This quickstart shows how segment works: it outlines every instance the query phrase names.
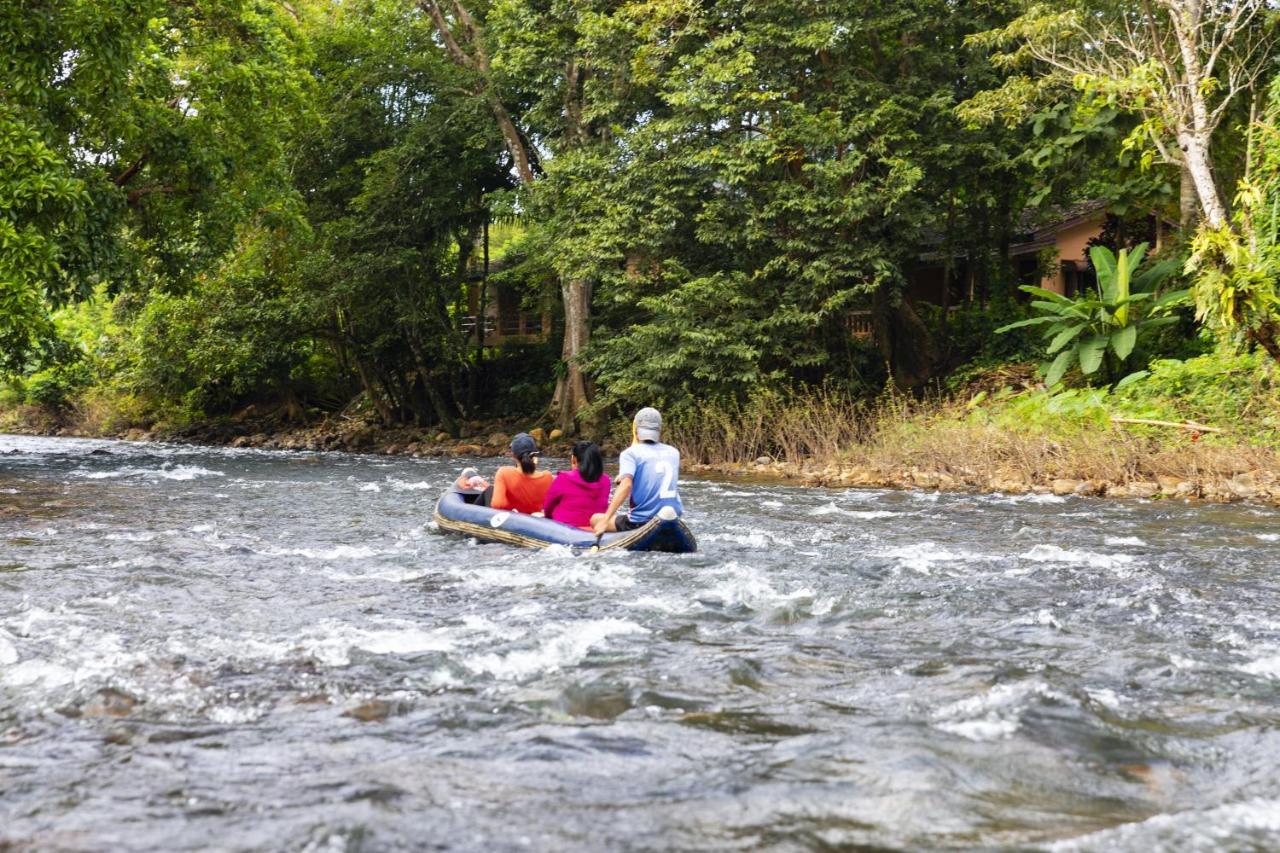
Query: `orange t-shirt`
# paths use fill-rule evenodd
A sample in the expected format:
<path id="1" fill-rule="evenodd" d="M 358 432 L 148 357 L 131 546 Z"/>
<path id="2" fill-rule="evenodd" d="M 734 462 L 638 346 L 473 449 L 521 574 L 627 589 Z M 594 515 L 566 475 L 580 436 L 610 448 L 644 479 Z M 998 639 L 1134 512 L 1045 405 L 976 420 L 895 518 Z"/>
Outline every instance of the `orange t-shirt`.
<path id="1" fill-rule="evenodd" d="M 493 509 L 513 509 L 519 512 L 530 514 L 542 511 L 544 498 L 553 480 L 549 471 L 537 470 L 528 476 L 521 470 L 513 466 L 506 466 L 498 469 L 495 476 L 494 491 L 490 505 Z"/>

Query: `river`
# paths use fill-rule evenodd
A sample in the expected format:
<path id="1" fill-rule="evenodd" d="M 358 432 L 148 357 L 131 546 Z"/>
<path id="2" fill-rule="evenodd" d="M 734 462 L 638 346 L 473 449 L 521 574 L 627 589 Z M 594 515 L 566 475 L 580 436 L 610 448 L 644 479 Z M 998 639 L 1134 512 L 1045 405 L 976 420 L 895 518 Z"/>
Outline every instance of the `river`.
<path id="1" fill-rule="evenodd" d="M 1260 507 L 852 490 L 686 480 L 681 491 L 702 551 L 685 556 L 516 550 L 435 532 L 431 505 L 456 468 L 451 460 L 259 451 L 0 436 L 0 850 L 821 850 L 846 847 L 1179 850 L 1276 849 L 1280 836 L 1280 513 Z"/>

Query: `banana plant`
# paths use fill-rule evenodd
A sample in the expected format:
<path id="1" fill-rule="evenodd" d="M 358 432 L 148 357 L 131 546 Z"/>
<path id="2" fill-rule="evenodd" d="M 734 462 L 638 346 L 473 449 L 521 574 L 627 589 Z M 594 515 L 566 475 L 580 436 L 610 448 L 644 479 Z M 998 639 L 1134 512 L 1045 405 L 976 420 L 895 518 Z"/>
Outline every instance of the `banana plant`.
<path id="1" fill-rule="evenodd" d="M 1079 295 L 1073 298 L 1036 286 L 1024 285 L 1019 288 L 1036 298 L 1031 304 L 1041 314 L 998 328 L 997 334 L 1018 328 L 1041 325 L 1047 340 L 1046 355 L 1054 358 L 1044 366 L 1046 386 L 1053 387 L 1073 365 L 1078 365 L 1082 374 L 1090 377 L 1106 364 L 1109 380 L 1117 375 L 1134 350 L 1141 335 L 1160 326 L 1176 322 L 1176 317 L 1158 316 L 1172 306 L 1186 300 L 1188 291 L 1180 290 L 1157 295 L 1157 288 L 1178 269 L 1177 261 L 1170 259 L 1138 272 L 1147 251 L 1147 244 L 1143 243 L 1131 250 L 1121 249 L 1118 256 L 1107 247 L 1097 246 L 1089 251 L 1097 279 L 1097 294 Z"/>

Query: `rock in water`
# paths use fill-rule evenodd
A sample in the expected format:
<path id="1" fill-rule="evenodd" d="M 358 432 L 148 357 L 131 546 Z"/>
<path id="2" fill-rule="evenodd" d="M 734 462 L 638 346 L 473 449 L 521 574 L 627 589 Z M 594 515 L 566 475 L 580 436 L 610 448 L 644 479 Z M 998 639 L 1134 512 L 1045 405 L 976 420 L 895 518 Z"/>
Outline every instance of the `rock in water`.
<path id="1" fill-rule="evenodd" d="M 343 716 L 351 717 L 362 722 L 377 722 L 384 721 L 391 714 L 391 704 L 383 700 L 372 700 L 356 706 L 344 712 Z"/>
<path id="2" fill-rule="evenodd" d="M 138 698 L 111 688 L 103 688 L 82 709 L 83 715 L 93 717 L 121 717 L 129 715 L 135 706 L 141 702 Z"/>

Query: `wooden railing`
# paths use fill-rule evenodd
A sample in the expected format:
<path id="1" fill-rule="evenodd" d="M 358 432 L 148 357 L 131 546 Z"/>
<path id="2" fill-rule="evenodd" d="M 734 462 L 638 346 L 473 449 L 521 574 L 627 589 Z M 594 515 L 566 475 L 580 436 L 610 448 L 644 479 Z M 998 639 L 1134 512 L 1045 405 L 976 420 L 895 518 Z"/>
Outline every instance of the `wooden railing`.
<path id="1" fill-rule="evenodd" d="M 495 346 L 505 341 L 543 337 L 546 332 L 542 316 L 530 314 L 497 318 L 490 316 L 484 317 L 484 346 Z M 478 318 L 474 315 L 468 315 L 461 318 L 460 329 L 470 338 L 474 338 Z"/>
<path id="2" fill-rule="evenodd" d="M 847 323 L 850 334 L 854 337 L 863 338 L 872 336 L 874 332 L 873 312 L 869 310 L 849 311 Z"/>

